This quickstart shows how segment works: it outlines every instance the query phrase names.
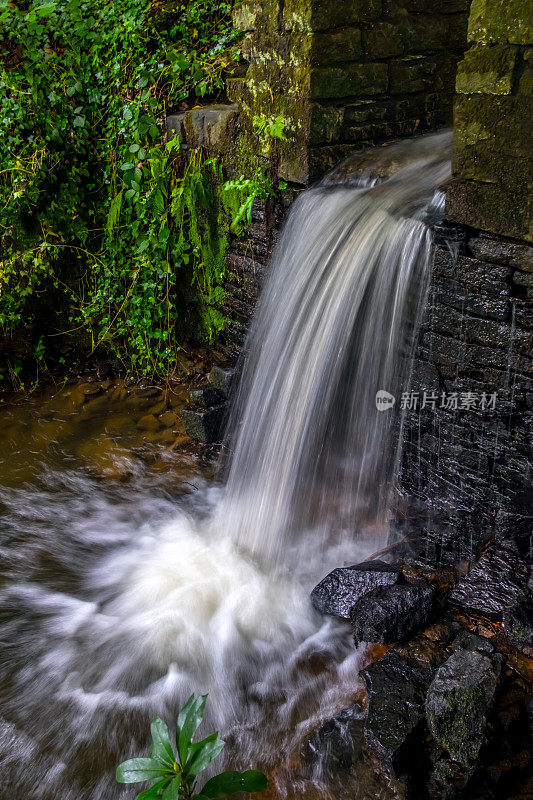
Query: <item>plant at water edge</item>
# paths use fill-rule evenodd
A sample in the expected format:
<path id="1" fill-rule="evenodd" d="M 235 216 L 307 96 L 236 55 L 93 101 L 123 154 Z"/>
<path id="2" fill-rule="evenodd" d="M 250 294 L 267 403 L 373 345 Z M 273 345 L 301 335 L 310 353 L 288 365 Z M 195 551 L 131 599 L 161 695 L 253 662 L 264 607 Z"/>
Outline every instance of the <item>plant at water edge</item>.
<path id="1" fill-rule="evenodd" d="M 209 779 L 200 791 L 195 794 L 197 777 L 222 751 L 224 743 L 215 732 L 199 742 L 191 741 L 203 718 L 207 695 L 196 698 L 193 694 L 179 713 L 176 730 L 176 752 L 171 744 L 167 725 L 159 717 L 151 723 L 152 744 L 147 757 L 130 759 L 119 765 L 116 772 L 116 780 L 121 783 L 153 782 L 150 788 L 139 793 L 136 800 L 206 800 L 225 797 L 238 792 L 256 792 L 264 790 L 267 783 L 266 776 L 261 771 L 249 770 L 244 772 L 226 771 Z"/>

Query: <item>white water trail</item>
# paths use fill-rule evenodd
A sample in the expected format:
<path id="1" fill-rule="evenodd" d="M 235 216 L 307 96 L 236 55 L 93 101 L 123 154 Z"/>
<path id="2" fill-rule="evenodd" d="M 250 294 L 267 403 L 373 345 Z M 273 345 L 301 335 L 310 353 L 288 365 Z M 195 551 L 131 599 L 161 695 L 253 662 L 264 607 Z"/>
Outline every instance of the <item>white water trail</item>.
<path id="1" fill-rule="evenodd" d="M 347 530 L 362 538 L 367 532 L 376 544 L 385 532 L 390 493 L 397 464 L 392 437 L 398 428 L 398 414 L 376 409 L 376 393 L 383 389 L 394 395 L 399 406 L 401 392 L 407 390 L 413 337 L 428 284 L 431 248 L 427 217 L 438 209 L 442 196 L 436 189 L 449 175 L 448 134 L 440 134 L 421 141 L 422 156 L 380 184 L 368 186 L 368 177 L 355 185 L 321 185 L 305 193 L 297 200 L 273 258 L 272 270 L 263 291 L 249 337 L 243 378 L 233 408 L 228 445 L 234 449 L 225 498 L 220 511 L 220 528 L 266 565 L 287 568 L 288 549 L 294 548 L 299 558 L 301 532 L 317 526 L 330 537 L 335 530 Z"/>
<path id="2" fill-rule="evenodd" d="M 40 485 L 2 491 L 2 527 L 0 531 L 0 798 L 36 800 L 110 800 L 134 797 L 137 789 L 118 787 L 113 778 L 116 763 L 146 748 L 150 719 L 159 714 L 171 725 L 191 691 L 210 693 L 205 731 L 217 727 L 228 741 L 228 758 L 233 766 L 271 768 L 285 762 L 310 730 L 351 702 L 357 690 L 361 653 L 355 650 L 346 625 L 316 616 L 309 603 L 309 591 L 331 568 L 365 559 L 372 545 L 359 532 L 382 530 L 396 461 L 391 412 L 377 412 L 374 401 L 377 388 L 397 392 L 408 372 L 405 362 L 427 280 L 430 239 L 425 219 L 434 204 L 436 188 L 448 173 L 448 138 L 434 137 L 418 159 L 415 140 L 409 166 L 372 189 L 350 184 L 307 191 L 290 214 L 250 337 L 248 361 L 236 400 L 232 426 L 234 452 L 227 488 L 203 488 L 189 498 L 155 494 L 137 483 L 105 487 L 74 471 L 44 473 Z M 278 777 L 278 797 L 285 797 L 286 780 Z"/>

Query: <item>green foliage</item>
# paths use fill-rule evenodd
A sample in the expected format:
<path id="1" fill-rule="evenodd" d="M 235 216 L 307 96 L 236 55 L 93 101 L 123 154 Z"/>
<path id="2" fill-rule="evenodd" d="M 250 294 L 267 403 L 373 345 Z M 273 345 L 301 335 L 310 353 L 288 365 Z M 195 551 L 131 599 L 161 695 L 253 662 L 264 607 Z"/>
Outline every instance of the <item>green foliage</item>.
<path id="1" fill-rule="evenodd" d="M 46 343 L 41 329 L 58 334 L 68 329 L 90 332 L 93 347 L 102 344 L 143 373 L 166 372 L 173 364 L 180 341 L 198 324 L 210 339 L 225 323 L 219 308 L 223 298 L 224 258 L 230 223 L 223 217 L 229 207 L 220 166 L 194 151 L 188 159 L 175 141 L 164 144 L 165 109 L 219 92 L 237 54 L 230 18 L 230 3 L 205 0 L 154 2 L 147 0 L 20 0 L 16 3 L 0 0 L 0 202 L 3 214 L 0 229 L 0 322 L 5 336 L 41 325 L 34 341 L 35 356 L 43 360 Z M 240 205 L 247 202 L 244 189 L 240 189 Z"/>
<path id="2" fill-rule="evenodd" d="M 266 787 L 267 781 L 264 773 L 254 770 L 241 772 L 229 771 L 215 776 L 206 782 L 200 791 L 196 794 L 196 779 L 222 751 L 225 743 L 218 738 L 218 733 L 214 733 L 198 742 L 193 742 L 193 737 L 203 718 L 207 696 L 196 697 L 192 695 L 179 713 L 176 730 L 175 751 L 171 743 L 167 725 L 158 717 L 151 724 L 152 742 L 148 757 L 131 759 L 118 766 L 115 779 L 121 783 L 153 782 L 151 787 L 137 795 L 137 800 L 152 800 L 157 797 L 166 800 L 204 800 L 223 797 L 240 792 L 260 792 Z"/>

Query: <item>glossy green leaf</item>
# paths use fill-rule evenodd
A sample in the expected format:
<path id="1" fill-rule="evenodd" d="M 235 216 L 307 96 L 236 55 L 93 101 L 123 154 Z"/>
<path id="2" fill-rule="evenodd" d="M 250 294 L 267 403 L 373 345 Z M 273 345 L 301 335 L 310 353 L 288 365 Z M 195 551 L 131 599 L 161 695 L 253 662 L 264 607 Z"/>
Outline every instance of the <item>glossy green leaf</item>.
<path id="1" fill-rule="evenodd" d="M 184 774 L 188 777 L 195 777 L 203 770 L 217 757 L 224 747 L 224 741 L 217 739 L 210 741 L 204 741 L 198 745 L 193 745 L 191 749 L 195 748 L 190 756 L 184 769 Z"/>
<path id="2" fill-rule="evenodd" d="M 160 800 L 161 797 L 160 792 L 166 788 L 170 782 L 172 778 L 168 777 L 154 783 L 150 788 L 143 791 L 137 795 L 136 800 Z"/>
<path id="3" fill-rule="evenodd" d="M 166 762 L 168 762 L 169 766 L 173 767 L 175 760 L 174 753 L 169 738 L 168 728 L 165 722 L 159 718 L 155 718 L 151 724 L 151 732 L 153 743 L 153 754 L 161 758 Z"/>
<path id="4" fill-rule="evenodd" d="M 201 790 L 201 794 L 210 799 L 224 797 L 239 792 L 259 792 L 265 789 L 267 785 L 267 778 L 262 772 L 255 770 L 249 770 L 244 772 L 228 771 L 216 776 L 209 780 Z"/>
<path id="5" fill-rule="evenodd" d="M 170 769 L 154 758 L 134 758 L 124 762 L 117 767 L 116 774 L 116 780 L 120 783 L 132 783 L 150 780 L 162 779 Z"/>
<path id="6" fill-rule="evenodd" d="M 179 800 L 179 792 L 181 784 L 181 776 L 178 775 L 171 781 L 165 789 L 162 796 L 162 800 Z"/>

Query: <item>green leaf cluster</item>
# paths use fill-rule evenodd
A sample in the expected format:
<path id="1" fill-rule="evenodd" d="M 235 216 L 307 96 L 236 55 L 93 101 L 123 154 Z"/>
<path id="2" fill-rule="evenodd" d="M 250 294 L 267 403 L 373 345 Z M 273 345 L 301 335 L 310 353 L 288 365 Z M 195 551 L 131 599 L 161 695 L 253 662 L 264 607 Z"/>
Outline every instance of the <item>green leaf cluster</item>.
<path id="1" fill-rule="evenodd" d="M 267 781 L 264 773 L 254 770 L 242 772 L 228 771 L 212 777 L 197 792 L 197 778 L 222 751 L 224 744 L 216 732 L 197 742 L 193 742 L 193 737 L 203 718 L 207 696 L 196 697 L 192 695 L 179 714 L 176 728 L 175 749 L 171 743 L 167 726 L 159 717 L 151 724 L 152 744 L 147 757 L 131 759 L 120 764 L 116 772 L 117 781 L 123 783 L 152 782 L 151 787 L 137 794 L 137 800 L 154 800 L 159 797 L 165 800 L 204 800 L 223 797 L 240 792 L 259 792 L 266 787 Z"/>
<path id="2" fill-rule="evenodd" d="M 167 109 L 217 95 L 238 54 L 236 33 L 231 26 L 230 3 L 207 0 L 16 0 L 0 0 L 0 326 L 5 337 L 19 335 L 33 343 L 42 362 L 49 343 L 67 331 L 85 336 L 89 347 L 106 346 L 131 369 L 147 374 L 170 371 L 181 343 L 195 333 L 211 339 L 223 325 L 224 256 L 229 236 L 228 205 L 221 167 L 197 152 L 185 156 L 177 141 L 166 143 L 164 129 Z M 239 188 L 240 206 L 249 200 Z"/>

